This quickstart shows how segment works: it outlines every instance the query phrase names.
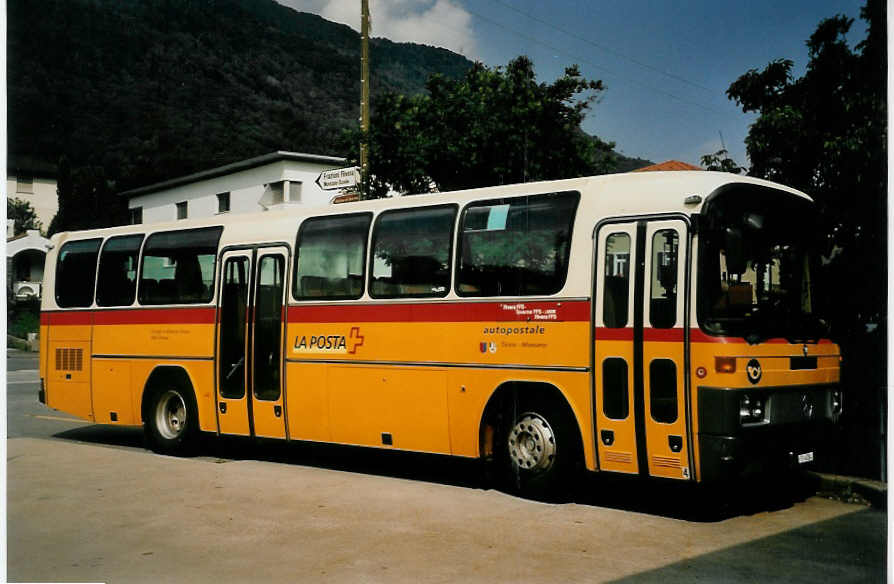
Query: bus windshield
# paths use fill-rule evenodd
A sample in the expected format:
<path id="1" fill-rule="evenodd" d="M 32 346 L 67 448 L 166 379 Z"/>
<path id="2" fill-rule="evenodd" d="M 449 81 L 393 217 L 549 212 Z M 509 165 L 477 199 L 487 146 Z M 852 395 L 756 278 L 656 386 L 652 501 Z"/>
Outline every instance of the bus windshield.
<path id="1" fill-rule="evenodd" d="M 827 334 L 824 323 L 816 316 L 813 293 L 813 263 L 815 259 L 811 244 L 815 239 L 815 212 L 813 204 L 805 199 L 771 190 L 742 187 L 716 194 L 706 206 L 699 258 L 699 322 L 706 332 L 719 335 L 740 336 L 753 344 L 772 337 L 785 338 L 792 342 L 806 342 Z"/>

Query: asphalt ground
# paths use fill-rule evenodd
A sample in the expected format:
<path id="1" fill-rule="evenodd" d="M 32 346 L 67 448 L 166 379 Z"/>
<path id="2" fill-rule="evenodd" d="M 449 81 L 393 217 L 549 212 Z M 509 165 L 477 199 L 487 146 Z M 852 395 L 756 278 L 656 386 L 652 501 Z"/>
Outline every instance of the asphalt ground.
<path id="1" fill-rule="evenodd" d="M 7 511 L 7 575 L 10 581 L 199 582 L 456 582 L 695 582 L 884 582 L 886 512 L 811 496 L 803 483 L 747 485 L 732 497 L 734 504 L 716 507 L 698 491 L 636 481 L 590 477 L 568 503 L 548 504 L 521 499 L 492 488 L 475 464 L 451 458 L 320 445 L 264 443 L 233 439 L 204 441 L 196 458 L 159 457 L 143 449 L 141 429 L 91 425 L 36 403 L 38 384 L 27 355 L 8 354 L 8 374 Z"/>

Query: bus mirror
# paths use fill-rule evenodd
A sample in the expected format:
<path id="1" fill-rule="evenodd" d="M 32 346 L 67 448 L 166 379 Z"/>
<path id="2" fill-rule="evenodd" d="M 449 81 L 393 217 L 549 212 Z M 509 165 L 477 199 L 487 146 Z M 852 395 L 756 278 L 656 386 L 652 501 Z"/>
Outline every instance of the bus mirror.
<path id="1" fill-rule="evenodd" d="M 728 273 L 735 274 L 743 274 L 746 270 L 746 265 L 742 233 L 741 229 L 730 227 L 725 228 L 725 252 L 726 266 Z"/>

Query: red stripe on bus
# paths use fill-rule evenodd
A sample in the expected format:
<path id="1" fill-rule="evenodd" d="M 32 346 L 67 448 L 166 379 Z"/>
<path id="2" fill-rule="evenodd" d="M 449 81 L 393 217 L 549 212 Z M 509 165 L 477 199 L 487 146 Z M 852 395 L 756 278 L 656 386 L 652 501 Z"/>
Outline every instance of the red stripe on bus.
<path id="1" fill-rule="evenodd" d="M 90 325 L 93 323 L 92 316 L 92 311 L 72 311 L 68 312 L 41 312 L 40 321 L 41 325 Z"/>
<path id="2" fill-rule="evenodd" d="M 101 325 L 146 324 L 215 324 L 215 307 L 210 307 L 196 308 L 132 309 L 123 310 L 95 311 L 94 324 Z"/>
<path id="3" fill-rule="evenodd" d="M 682 328 L 657 329 L 653 328 L 643 328 L 643 340 L 646 342 L 682 342 L 684 336 Z M 633 328 L 629 327 L 623 328 L 615 328 L 597 327 L 595 334 L 596 341 L 633 341 Z"/>
<path id="4" fill-rule="evenodd" d="M 140 308 L 117 310 L 101 310 L 45 312 L 41 313 L 41 325 L 92 325 L 157 324 L 214 324 L 215 312 L 215 307 L 203 307 L 201 308 L 170 308 L 156 309 Z"/>
<path id="5" fill-rule="evenodd" d="M 704 333 L 700 328 L 690 328 L 690 338 L 691 342 L 704 343 L 729 344 L 743 344 L 748 342 L 743 337 L 727 336 L 715 336 Z M 762 339 L 759 344 L 792 344 L 799 345 L 804 344 L 799 342 L 791 343 L 786 339 L 782 338 L 773 338 L 769 339 Z M 829 339 L 820 339 L 818 344 L 830 344 L 833 342 Z"/>
<path id="6" fill-rule="evenodd" d="M 590 320 L 590 305 L 588 301 L 552 302 L 506 302 L 448 303 L 353 305 L 290 306 L 288 312 L 289 322 L 337 323 L 344 322 L 509 322 L 516 321 L 536 323 L 561 322 L 565 321 L 586 322 Z"/>

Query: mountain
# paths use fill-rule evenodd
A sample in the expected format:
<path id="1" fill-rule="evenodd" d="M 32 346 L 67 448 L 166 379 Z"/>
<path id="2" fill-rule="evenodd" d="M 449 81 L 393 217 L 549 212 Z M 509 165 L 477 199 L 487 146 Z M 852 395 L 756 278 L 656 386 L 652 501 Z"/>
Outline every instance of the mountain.
<path id="1" fill-rule="evenodd" d="M 126 220 L 126 210 L 118 192 L 278 150 L 345 156 L 344 130 L 355 127 L 359 117 L 360 35 L 350 27 L 264 0 L 11 0 L 7 4 L 8 160 L 36 160 L 59 167 L 60 213 L 50 230 L 108 225 Z M 370 40 L 372 97 L 386 92 L 421 93 L 431 73 L 459 79 L 472 65 L 471 60 L 445 49 L 378 38 Z M 623 156 L 611 153 L 620 169 L 633 164 Z"/>
<path id="2" fill-rule="evenodd" d="M 359 34 L 348 27 L 265 0 L 12 0 L 8 1 L 8 124 L 10 157 L 28 155 L 54 163 L 65 154 L 73 166 L 100 166 L 118 191 L 277 150 L 339 155 L 341 130 L 355 124 L 359 114 Z M 445 49 L 373 38 L 370 44 L 372 95 L 388 91 L 419 93 L 432 72 L 459 78 L 473 63 Z"/>

